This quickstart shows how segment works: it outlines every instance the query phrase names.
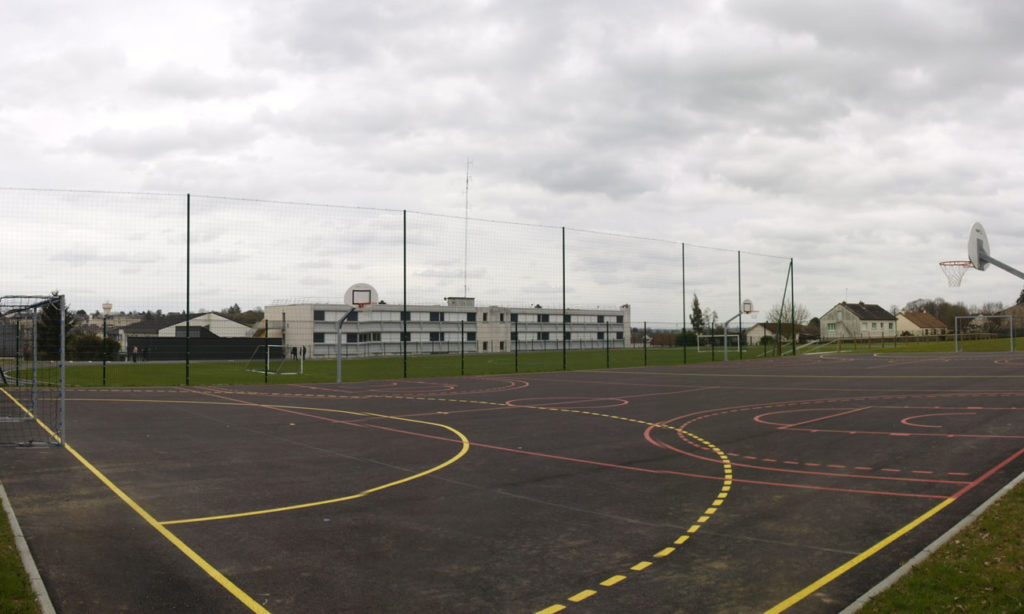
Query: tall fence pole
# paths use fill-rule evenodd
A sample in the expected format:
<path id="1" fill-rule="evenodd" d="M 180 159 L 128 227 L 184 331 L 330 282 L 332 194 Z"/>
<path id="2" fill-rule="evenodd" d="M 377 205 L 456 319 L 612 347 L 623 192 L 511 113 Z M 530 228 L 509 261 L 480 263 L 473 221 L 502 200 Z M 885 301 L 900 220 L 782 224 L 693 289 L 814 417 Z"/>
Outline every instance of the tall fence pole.
<path id="1" fill-rule="evenodd" d="M 742 318 L 743 312 L 742 282 L 741 267 L 741 251 L 737 250 L 737 279 L 738 301 L 738 307 L 737 312 L 739 317 L 738 322 L 739 333 L 738 340 L 739 359 L 742 360 L 743 356 L 743 322 Z"/>
<path id="2" fill-rule="evenodd" d="M 795 281 L 794 262 L 791 257 L 789 265 L 790 290 L 791 306 L 792 339 L 793 352 L 794 358 L 797 354 L 797 334 L 795 314 Z"/>
<path id="3" fill-rule="evenodd" d="M 567 341 L 566 336 L 567 331 L 566 316 L 567 312 L 566 295 L 566 233 L 564 225 L 562 228 L 562 334 L 563 370 L 567 370 Z"/>
<path id="4" fill-rule="evenodd" d="M 191 317 L 190 312 L 190 252 L 191 242 L 190 238 L 191 204 L 190 193 L 186 195 L 186 300 L 185 343 L 185 386 L 190 385 L 190 321 Z"/>
<path id="5" fill-rule="evenodd" d="M 403 291 L 402 331 L 402 350 L 403 378 L 408 378 L 408 363 L 407 348 L 409 336 L 408 329 L 408 322 L 410 315 L 408 311 L 407 292 L 407 211 L 403 210 L 402 220 L 403 246 L 402 252 L 403 256 L 402 265 Z"/>
<path id="6" fill-rule="evenodd" d="M 682 329 L 683 349 L 683 363 L 687 364 L 687 336 L 686 319 L 687 315 L 686 310 L 687 299 L 686 294 L 685 257 L 685 243 L 681 243 L 681 277 L 682 281 L 683 319 Z"/>

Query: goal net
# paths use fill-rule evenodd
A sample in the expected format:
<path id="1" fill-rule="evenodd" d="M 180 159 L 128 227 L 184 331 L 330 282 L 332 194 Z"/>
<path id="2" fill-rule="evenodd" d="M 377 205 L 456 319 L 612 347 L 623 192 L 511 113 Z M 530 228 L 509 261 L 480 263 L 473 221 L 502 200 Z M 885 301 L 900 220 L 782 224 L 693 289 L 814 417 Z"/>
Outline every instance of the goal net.
<path id="1" fill-rule="evenodd" d="M 65 440 L 66 406 L 65 383 L 65 350 L 67 326 L 64 296 L 0 296 L 0 445 L 32 446 L 37 445 L 62 445 Z"/>
<path id="2" fill-rule="evenodd" d="M 280 344 L 261 344 L 255 348 L 246 364 L 245 371 L 259 373 L 269 373 L 281 375 L 296 374 L 302 374 L 304 370 L 304 352 L 299 352 L 296 347 L 288 348 Z"/>

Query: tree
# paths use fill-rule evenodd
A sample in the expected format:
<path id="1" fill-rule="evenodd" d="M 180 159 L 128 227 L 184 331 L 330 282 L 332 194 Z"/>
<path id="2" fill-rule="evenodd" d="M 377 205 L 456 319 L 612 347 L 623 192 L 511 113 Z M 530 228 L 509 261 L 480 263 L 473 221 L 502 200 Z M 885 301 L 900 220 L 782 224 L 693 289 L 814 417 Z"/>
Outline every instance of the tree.
<path id="1" fill-rule="evenodd" d="M 46 360 L 60 360 L 60 312 L 58 304 L 55 300 L 46 304 L 40 311 L 37 328 L 39 358 Z M 64 312 L 65 328 L 65 342 L 74 326 L 74 319 L 69 307 L 65 304 Z M 54 291 L 50 297 L 55 298 L 59 296 L 59 291 Z"/>
<path id="2" fill-rule="evenodd" d="M 1021 292 L 1017 299 L 1015 304 L 1019 305 L 1023 303 L 1024 303 L 1024 288 L 1022 288 Z"/>
<path id="3" fill-rule="evenodd" d="M 809 320 L 810 316 L 808 309 L 803 304 L 797 304 L 795 310 L 791 310 L 789 302 L 784 302 L 781 306 L 777 304 L 773 305 L 769 311 L 767 317 L 768 322 L 781 322 L 789 323 L 793 320 L 795 314 L 795 323 L 798 325 L 803 325 Z"/>
<path id="4" fill-rule="evenodd" d="M 692 304 L 691 313 L 689 317 L 692 328 L 696 333 L 702 333 L 706 325 L 705 317 L 700 305 L 697 295 L 695 293 Z"/>

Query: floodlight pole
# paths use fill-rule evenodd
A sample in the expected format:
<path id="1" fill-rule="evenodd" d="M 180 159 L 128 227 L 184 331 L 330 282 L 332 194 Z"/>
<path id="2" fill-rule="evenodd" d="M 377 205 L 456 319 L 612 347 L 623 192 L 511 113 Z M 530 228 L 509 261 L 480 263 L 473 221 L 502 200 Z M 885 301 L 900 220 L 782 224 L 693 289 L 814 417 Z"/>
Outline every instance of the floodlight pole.
<path id="1" fill-rule="evenodd" d="M 336 384 L 342 384 L 342 342 L 341 331 L 343 323 L 346 321 L 355 310 L 353 306 L 342 318 L 337 321 L 336 328 Z"/>

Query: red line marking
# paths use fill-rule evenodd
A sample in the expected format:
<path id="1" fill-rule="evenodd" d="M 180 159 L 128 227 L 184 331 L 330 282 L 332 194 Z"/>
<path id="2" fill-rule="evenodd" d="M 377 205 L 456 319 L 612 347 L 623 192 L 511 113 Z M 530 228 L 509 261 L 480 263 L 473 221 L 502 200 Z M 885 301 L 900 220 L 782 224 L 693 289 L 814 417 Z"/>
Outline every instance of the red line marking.
<path id="1" fill-rule="evenodd" d="M 988 478 L 996 472 L 1017 458 L 1024 454 L 1024 448 L 1022 448 L 983 474 L 956 493 L 951 497 L 958 498 Z"/>

